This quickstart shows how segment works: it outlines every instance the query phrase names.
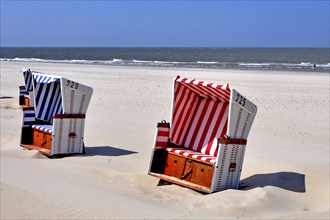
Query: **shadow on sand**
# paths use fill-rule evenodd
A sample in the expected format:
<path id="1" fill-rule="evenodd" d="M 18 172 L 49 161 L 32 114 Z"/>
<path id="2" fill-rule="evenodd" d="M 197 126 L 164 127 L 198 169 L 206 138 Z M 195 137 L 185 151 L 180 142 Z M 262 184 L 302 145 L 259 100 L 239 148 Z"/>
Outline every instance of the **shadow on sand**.
<path id="1" fill-rule="evenodd" d="M 15 97 L 7 96 L 1 96 L 0 99 L 13 99 Z"/>
<path id="2" fill-rule="evenodd" d="M 133 154 L 138 153 L 138 152 L 122 149 L 109 146 L 97 146 L 93 147 L 85 147 L 86 152 L 85 156 L 121 156 Z"/>
<path id="3" fill-rule="evenodd" d="M 273 186 L 281 188 L 290 191 L 303 193 L 306 192 L 305 183 L 305 176 L 306 175 L 297 173 L 291 172 L 277 172 L 279 173 L 261 174 L 257 174 L 242 180 L 241 180 L 239 189 L 242 190 L 248 190 L 253 189 L 258 187 Z"/>

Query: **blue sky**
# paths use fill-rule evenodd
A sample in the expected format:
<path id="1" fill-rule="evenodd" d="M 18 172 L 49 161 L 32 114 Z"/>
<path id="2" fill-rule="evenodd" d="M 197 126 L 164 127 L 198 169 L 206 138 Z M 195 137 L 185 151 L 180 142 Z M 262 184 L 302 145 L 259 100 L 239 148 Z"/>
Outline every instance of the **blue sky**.
<path id="1" fill-rule="evenodd" d="M 1 37 L 0 42 L 2 47 L 10 46 L 53 47 L 330 47 L 330 26 L 329 21 L 330 6 L 329 0 L 281 1 L 23 1 L 1 0 Z"/>

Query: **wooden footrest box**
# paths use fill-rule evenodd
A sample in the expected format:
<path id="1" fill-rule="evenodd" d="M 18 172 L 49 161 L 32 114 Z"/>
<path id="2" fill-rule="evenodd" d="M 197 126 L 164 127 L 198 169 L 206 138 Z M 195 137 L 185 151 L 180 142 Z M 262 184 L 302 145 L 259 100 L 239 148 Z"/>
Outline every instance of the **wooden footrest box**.
<path id="1" fill-rule="evenodd" d="M 176 178 L 207 187 L 210 187 L 214 170 L 213 165 L 205 163 L 201 161 L 196 160 L 172 153 L 168 153 L 164 172 L 165 175 L 176 177 Z"/>
<path id="2" fill-rule="evenodd" d="M 38 147 L 43 148 L 50 150 L 51 150 L 52 142 L 52 134 L 47 132 L 42 131 L 35 129 L 32 130 L 33 136 L 33 145 Z"/>

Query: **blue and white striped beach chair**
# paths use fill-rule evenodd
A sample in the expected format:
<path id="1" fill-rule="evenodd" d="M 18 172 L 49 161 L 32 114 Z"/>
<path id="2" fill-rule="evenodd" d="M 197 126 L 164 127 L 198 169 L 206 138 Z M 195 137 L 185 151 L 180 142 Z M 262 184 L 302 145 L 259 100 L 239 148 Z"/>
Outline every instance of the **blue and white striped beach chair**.
<path id="1" fill-rule="evenodd" d="M 32 106 L 34 105 L 33 92 L 32 73 L 30 69 L 22 69 L 20 72 L 23 74 L 24 80 L 25 85 L 19 87 L 19 105 L 22 106 Z"/>
<path id="2" fill-rule="evenodd" d="M 34 107 L 30 106 L 23 107 L 22 133 L 21 136 L 21 146 L 25 148 L 37 150 L 46 155 L 72 154 L 84 152 L 84 145 L 83 141 L 84 135 L 85 115 L 92 95 L 93 89 L 87 86 L 71 80 L 62 77 L 47 75 L 32 71 L 32 79 L 34 98 Z"/>

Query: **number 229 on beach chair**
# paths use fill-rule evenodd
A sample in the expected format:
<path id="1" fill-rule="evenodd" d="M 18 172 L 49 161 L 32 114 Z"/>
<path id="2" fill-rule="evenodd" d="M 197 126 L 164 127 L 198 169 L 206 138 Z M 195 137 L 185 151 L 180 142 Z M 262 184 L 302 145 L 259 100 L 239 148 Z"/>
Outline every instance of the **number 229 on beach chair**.
<path id="1" fill-rule="evenodd" d="M 210 193 L 227 189 L 238 189 L 248 135 L 257 111 L 257 106 L 234 89 L 230 89 L 228 84 L 220 85 L 177 76 L 174 83 L 171 123 L 163 121 L 157 124 L 155 139 L 148 173 L 163 180 L 206 193 Z"/>
<path id="2" fill-rule="evenodd" d="M 93 92 L 92 88 L 77 82 L 61 77 L 34 72 L 32 72 L 32 76 L 34 99 L 34 107 L 22 106 L 23 112 L 21 139 L 21 147 L 36 150 L 45 155 L 50 156 L 64 154 L 85 153 L 83 138 L 84 139 L 85 116 Z"/>
<path id="3" fill-rule="evenodd" d="M 19 86 L 19 105 L 22 106 L 32 106 L 34 105 L 33 94 L 33 88 L 32 77 L 32 73 L 30 69 L 24 69 L 20 71 L 23 74 L 25 86 Z"/>

